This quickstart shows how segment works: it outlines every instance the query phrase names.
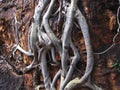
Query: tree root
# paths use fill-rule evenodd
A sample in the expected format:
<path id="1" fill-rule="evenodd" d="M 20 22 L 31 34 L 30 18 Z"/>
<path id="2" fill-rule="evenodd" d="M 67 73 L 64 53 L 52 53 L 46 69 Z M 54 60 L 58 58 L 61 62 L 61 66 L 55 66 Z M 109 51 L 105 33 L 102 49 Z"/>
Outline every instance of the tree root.
<path id="1" fill-rule="evenodd" d="M 59 70 L 54 77 L 52 82 L 51 85 L 51 90 L 56 90 L 56 89 L 55 85 L 57 81 L 61 74 L 61 70 Z"/>
<path id="2" fill-rule="evenodd" d="M 90 76 L 89 76 L 87 81 L 82 85 L 80 83 L 80 79 L 78 78 L 76 78 L 70 81 L 67 85 L 64 90 L 73 90 L 73 88 L 77 87 L 75 86 L 82 87 L 88 87 L 93 90 L 104 90 L 93 83 L 92 84 L 91 80 Z"/>
<path id="3" fill-rule="evenodd" d="M 82 86 L 86 86 L 94 90 L 103 90 L 91 82 L 91 73 L 93 69 L 94 64 L 94 60 L 92 48 L 90 39 L 89 30 L 87 22 L 85 18 L 82 14 L 80 10 L 78 9 L 77 2 L 79 0 L 71 0 L 70 3 L 65 0 L 61 0 L 59 6 L 60 4 L 58 11 L 59 12 L 58 23 L 60 22 L 61 16 L 60 16 L 62 12 L 64 13 L 65 20 L 63 21 L 65 22 L 62 26 L 63 31 L 62 35 L 61 40 L 54 34 L 53 29 L 50 25 L 49 22 L 50 17 L 54 14 L 52 11 L 57 0 L 39 0 L 38 5 L 36 6 L 33 18 L 33 21 L 31 25 L 29 37 L 29 41 L 28 43 L 30 47 L 29 48 L 31 52 L 28 52 L 23 49 L 18 45 L 16 45 L 16 47 L 15 51 L 18 50 L 27 55 L 28 56 L 34 56 L 33 63 L 28 66 L 27 66 L 23 72 L 25 73 L 33 68 L 39 67 L 41 70 L 44 81 L 45 86 L 46 90 L 56 90 L 55 83 L 56 85 L 56 83 L 60 76 L 61 77 L 60 82 L 60 90 L 70 90 L 76 86 L 78 85 Z M 81 78 L 77 78 L 77 76 L 75 79 L 71 80 L 73 77 L 75 69 L 73 66 L 76 66 L 80 59 L 80 56 L 79 51 L 75 46 L 72 40 L 71 34 L 73 30 L 73 27 L 74 23 L 81 29 L 85 42 L 87 56 L 87 60 L 85 72 L 83 76 Z M 52 58 L 53 62 L 54 62 L 58 65 L 59 63 L 61 66 L 60 70 L 58 71 L 54 77 L 52 82 L 51 83 L 51 78 L 49 74 L 49 72 L 47 68 L 47 64 L 48 60 L 47 61 L 47 54 L 50 53 L 52 57 L 48 57 L 49 59 Z M 56 59 L 56 53 L 58 53 L 60 57 L 61 61 L 61 65 Z M 70 55 L 69 50 L 70 50 L 70 48 L 73 53 L 74 56 Z M 43 12 L 46 8 L 47 6 L 47 10 L 45 11 L 45 15 Z M 71 62 L 68 60 L 71 59 Z M 50 5 L 49 3 L 50 1 Z M 63 11 L 62 10 L 63 7 Z"/>
<path id="4" fill-rule="evenodd" d="M 47 34 L 51 40 L 57 51 L 58 51 L 60 55 L 60 57 L 62 52 L 61 48 L 60 41 L 55 35 L 53 32 L 53 31 L 50 27 L 48 20 L 52 12 L 52 10 L 56 0 L 51 0 L 50 4 L 44 16 L 43 17 L 43 25 Z"/>
<path id="5" fill-rule="evenodd" d="M 50 90 L 51 86 L 51 79 L 48 72 L 47 67 L 47 63 L 46 59 L 47 49 L 43 50 L 45 49 L 43 49 L 42 53 L 41 50 L 39 54 L 42 54 L 40 55 L 39 56 L 40 61 L 41 59 L 40 65 L 43 77 L 46 90 Z"/>
<path id="6" fill-rule="evenodd" d="M 66 85 L 70 80 L 72 76 L 74 69 L 71 65 L 69 69 L 67 73 L 68 65 L 68 60 L 69 56 L 68 51 L 70 46 L 74 52 L 75 55 L 76 53 L 76 55 L 73 60 L 71 64 L 75 64 L 76 66 L 76 64 L 79 59 L 79 54 L 75 47 L 74 46 L 71 40 L 71 34 L 74 18 L 74 13 L 76 9 L 77 0 L 73 0 L 72 2 L 71 0 L 71 5 L 68 7 L 66 16 L 66 20 L 64 29 L 62 39 L 63 43 L 62 41 L 62 48 L 63 46 L 62 52 L 63 50 L 62 55 L 61 61 L 62 63 L 62 77 L 65 77 L 65 80 L 62 81 L 61 79 L 61 83 L 60 90 L 63 90 Z"/>

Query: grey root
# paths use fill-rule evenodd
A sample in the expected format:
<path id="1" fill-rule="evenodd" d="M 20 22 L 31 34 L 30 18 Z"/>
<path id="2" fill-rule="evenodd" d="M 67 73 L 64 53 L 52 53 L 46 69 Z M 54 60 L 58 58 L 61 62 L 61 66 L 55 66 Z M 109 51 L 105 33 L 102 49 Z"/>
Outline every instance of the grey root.
<path id="1" fill-rule="evenodd" d="M 28 41 L 29 51 L 26 51 L 19 46 L 21 45 L 14 45 L 16 48 L 15 52 L 17 50 L 18 50 L 28 56 L 33 56 L 34 58 L 32 63 L 23 70 L 24 74 L 25 73 L 33 68 L 37 68 L 34 66 L 37 65 L 41 70 L 42 75 L 44 80 L 44 83 L 46 90 L 57 90 L 56 88 L 56 84 L 59 79 L 60 81 L 60 85 L 59 90 L 71 90 L 77 86 L 85 86 L 90 88 L 94 90 L 103 90 L 91 81 L 91 73 L 93 69 L 94 64 L 94 60 L 92 48 L 90 40 L 89 32 L 89 28 L 85 18 L 79 9 L 77 3 L 78 0 L 72 0 L 69 2 L 66 1 L 68 0 L 58 0 L 59 2 L 59 8 L 55 11 L 57 12 L 53 12 L 53 10 L 57 0 L 39 0 L 38 4 L 35 8 L 34 14 L 33 17 L 33 22 L 32 22 L 30 27 Z M 77 77 L 76 76 L 73 80 L 73 77 L 75 69 L 73 66 L 76 66 L 77 64 L 80 60 L 81 59 L 79 51 L 75 46 L 72 40 L 71 34 L 73 30 L 74 23 L 76 23 L 79 28 L 81 29 L 85 42 L 87 56 L 87 60 L 85 72 L 81 78 Z M 61 18 L 61 14 L 63 15 L 65 19 L 63 20 L 64 22 L 61 29 L 62 33 L 61 38 L 58 38 L 53 31 L 53 29 L 50 25 L 49 22 L 49 18 L 50 20 L 51 16 L 58 15 L 58 22 L 59 22 Z M 47 68 L 47 59 L 46 57 L 48 53 L 51 53 L 51 57 L 52 59 L 56 64 L 61 66 L 60 69 L 55 75 L 53 79 L 50 76 L 50 74 Z M 60 57 L 61 61 L 61 63 L 56 60 L 56 53 L 58 53 Z M 69 53 L 69 49 L 70 47 L 73 53 L 73 55 L 72 57 Z M 18 38 L 17 41 L 18 43 Z M 69 63 L 70 61 L 70 65 Z"/>

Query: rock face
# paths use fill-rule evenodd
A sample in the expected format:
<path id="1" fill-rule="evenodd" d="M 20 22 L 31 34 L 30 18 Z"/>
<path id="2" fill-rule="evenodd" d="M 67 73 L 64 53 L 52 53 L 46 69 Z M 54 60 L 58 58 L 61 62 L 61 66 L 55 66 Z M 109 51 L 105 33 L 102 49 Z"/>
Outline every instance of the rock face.
<path id="1" fill-rule="evenodd" d="M 86 17 L 89 25 L 91 38 L 93 49 L 95 53 L 97 52 L 101 52 L 107 49 L 113 42 L 113 38 L 117 31 L 118 26 L 116 22 L 116 15 L 118 6 L 118 0 L 80 0 L 82 1 L 78 3 L 80 7 L 79 7 L 83 12 L 83 13 Z M 35 7 L 37 2 L 33 2 L 36 0 L 12 0 L 11 2 L 8 0 L 0 0 L 0 55 L 1 55 L 5 56 L 8 52 L 10 48 L 15 42 L 15 36 L 13 32 L 13 24 L 11 23 L 14 17 L 14 14 L 16 14 L 17 19 L 19 23 L 18 27 L 20 40 L 20 43 L 23 48 L 27 50 L 28 46 L 27 47 L 28 35 L 28 31 L 32 18 L 34 10 L 34 6 Z M 119 43 L 120 36 L 118 35 L 116 39 L 116 45 L 113 47 L 107 52 L 103 54 L 95 54 L 95 64 L 93 74 L 93 78 L 96 84 L 100 86 L 105 90 L 120 90 L 120 71 L 119 73 L 120 66 L 114 67 L 113 68 L 114 63 L 116 63 L 120 65 L 120 45 L 119 47 L 120 41 Z M 0 61 L 0 90 L 19 90 L 17 89 L 24 90 L 33 90 L 32 81 L 32 75 L 31 73 L 20 76 L 16 75 L 14 72 L 13 73 L 10 67 L 5 61 L 1 60 Z M 81 65 L 78 65 L 78 68 L 82 69 L 81 71 L 83 71 L 86 58 L 86 54 L 82 54 L 85 50 L 84 40 L 80 30 L 79 32 L 75 26 L 76 30 L 74 30 L 72 34 L 74 43 L 78 47 L 80 52 L 83 59 L 83 67 L 81 68 Z M 29 64 L 30 60 L 28 61 L 29 58 L 24 55 L 22 55 L 24 65 L 19 63 L 18 69 L 19 68 Z M 85 88 L 83 89 L 74 89 L 77 90 L 89 90 Z M 50 71 L 53 73 L 54 69 Z M 24 3 L 21 1 L 25 1 Z M 55 23 L 54 21 L 51 22 Z M 14 59 L 13 62 L 15 62 Z"/>
<path id="2" fill-rule="evenodd" d="M 17 75 L 14 71 L 13 73 L 13 70 L 9 64 L 4 60 L 2 60 L 4 59 L 0 57 L 0 90 L 33 90 L 32 79 L 32 75 L 28 74 L 21 75 Z"/>
<path id="3" fill-rule="evenodd" d="M 18 76 L 14 74 L 16 73 L 13 73 L 10 67 L 5 61 L 1 60 L 0 61 L 0 90 L 17 90 L 21 88 L 23 81 L 23 77 L 22 76 Z"/>

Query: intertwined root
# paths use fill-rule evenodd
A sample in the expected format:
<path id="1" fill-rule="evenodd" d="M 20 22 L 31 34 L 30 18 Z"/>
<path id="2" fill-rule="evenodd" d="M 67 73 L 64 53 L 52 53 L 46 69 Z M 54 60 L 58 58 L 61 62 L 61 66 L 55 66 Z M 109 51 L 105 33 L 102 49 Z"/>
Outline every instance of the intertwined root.
<path id="1" fill-rule="evenodd" d="M 44 78 L 44 83 L 46 90 L 56 90 L 56 86 L 55 85 L 59 78 L 61 78 L 60 82 L 60 90 L 70 90 L 76 86 L 76 85 L 85 86 L 86 86 L 94 90 L 102 90 L 102 89 L 98 87 L 91 81 L 91 77 L 90 76 L 93 69 L 94 64 L 94 60 L 93 55 L 92 48 L 90 40 L 88 25 L 85 18 L 82 14 L 80 10 L 78 9 L 77 2 L 79 0 L 72 0 L 69 2 L 68 2 L 65 0 L 55 0 L 39 0 L 39 2 L 35 9 L 34 15 L 33 18 L 34 19 L 31 25 L 31 29 L 29 37 L 29 42 L 30 50 L 33 52 L 27 52 L 22 49 L 23 48 L 17 47 L 17 49 L 18 49 L 25 54 L 29 56 L 29 55 L 33 55 L 34 57 L 33 63 L 28 67 L 26 68 L 30 70 L 34 65 L 34 64 L 36 61 L 41 70 L 43 78 Z M 81 29 L 85 42 L 86 49 L 87 53 L 87 62 L 85 71 L 84 75 L 80 78 L 76 77 L 75 79 L 71 80 L 73 78 L 74 72 L 75 70 L 73 66 L 76 66 L 77 64 L 80 60 L 80 56 L 79 51 L 75 46 L 72 40 L 71 34 L 73 30 L 73 26 L 76 19 L 78 25 Z M 61 61 L 61 67 L 54 77 L 52 81 L 47 68 L 47 64 L 48 60 L 46 58 L 48 53 L 51 53 L 52 60 L 57 64 L 59 63 L 56 59 L 56 53 L 58 53 L 60 57 Z M 57 37 L 53 31 L 53 28 L 50 26 L 49 21 L 51 17 L 56 15 L 57 18 L 58 16 L 58 22 L 61 17 L 60 15 L 64 15 L 64 23 L 62 27 L 63 31 L 61 39 Z M 59 10 L 58 8 L 57 12 L 53 12 L 53 9 L 56 4 L 59 5 Z M 69 52 L 70 49 L 70 47 L 73 53 L 73 56 L 71 56 Z M 47 9 L 45 12 L 44 9 Z M 61 9 L 62 7 L 63 9 L 63 10 Z M 45 13 L 42 12 L 44 11 Z M 70 61 L 71 58 L 71 63 Z"/>

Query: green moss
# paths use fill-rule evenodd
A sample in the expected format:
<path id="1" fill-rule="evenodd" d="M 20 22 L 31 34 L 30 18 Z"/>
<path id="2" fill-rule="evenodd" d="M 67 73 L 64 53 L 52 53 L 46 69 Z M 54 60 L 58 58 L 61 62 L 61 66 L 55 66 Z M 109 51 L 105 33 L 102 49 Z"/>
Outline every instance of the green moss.
<path id="1" fill-rule="evenodd" d="M 112 64 L 112 68 L 116 69 L 120 74 L 120 63 L 118 62 L 114 62 L 116 63 Z"/>

